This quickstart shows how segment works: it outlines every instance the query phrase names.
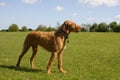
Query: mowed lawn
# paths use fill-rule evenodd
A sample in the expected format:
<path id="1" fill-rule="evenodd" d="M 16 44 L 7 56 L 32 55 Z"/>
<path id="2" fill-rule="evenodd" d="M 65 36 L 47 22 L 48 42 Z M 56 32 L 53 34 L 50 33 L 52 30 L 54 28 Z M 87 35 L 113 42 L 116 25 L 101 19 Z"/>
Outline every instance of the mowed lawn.
<path id="1" fill-rule="evenodd" d="M 23 57 L 21 65 L 21 69 L 19 69 L 15 67 L 18 57 L 19 56 L 21 52 L 24 39 L 28 32 L 0 32 L 0 80 L 120 80 L 120 33 L 88 33 L 81 32 L 79 33 L 74 33 L 70 34 L 69 38 L 70 42 L 68 44 L 67 42 L 67 47 L 64 52 L 63 57 L 63 67 L 66 71 L 67 69 L 67 74 L 65 74 L 59 73 L 57 66 L 57 59 L 55 62 L 52 68 L 52 73 L 51 75 L 47 75 L 46 72 L 46 67 L 48 63 L 50 56 L 50 52 L 47 51 L 40 47 L 39 48 L 38 54 L 36 55 L 35 60 L 36 69 L 35 70 L 31 70 L 30 67 L 29 60 L 31 56 L 32 52 L 31 48 L 24 57 Z"/>

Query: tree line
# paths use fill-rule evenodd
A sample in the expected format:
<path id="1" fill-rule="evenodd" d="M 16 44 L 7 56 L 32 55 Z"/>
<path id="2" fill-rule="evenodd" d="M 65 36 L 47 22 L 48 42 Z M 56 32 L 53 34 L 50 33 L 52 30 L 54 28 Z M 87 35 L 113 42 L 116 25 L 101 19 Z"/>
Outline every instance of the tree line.
<path id="1" fill-rule="evenodd" d="M 82 25 L 82 30 L 80 31 L 85 32 L 120 32 L 120 24 L 119 24 L 115 21 L 112 22 L 108 24 L 107 24 L 104 22 L 98 23 L 100 24 L 95 23 L 91 24 L 82 24 L 81 27 Z M 28 28 L 25 26 L 23 26 L 20 30 L 19 27 L 17 24 L 13 24 L 9 26 L 7 30 L 4 30 L 4 29 L 0 31 L 12 32 L 16 32 L 19 31 L 24 32 L 28 31 L 32 31 L 32 29 Z M 36 29 L 38 31 L 53 31 L 57 30 L 60 26 L 60 25 L 58 22 L 56 28 L 54 27 L 48 26 L 48 27 L 44 25 L 40 24 Z"/>
<path id="2" fill-rule="evenodd" d="M 23 26 L 20 30 L 19 27 L 17 24 L 13 24 L 9 26 L 8 29 L 4 29 L 0 31 L 3 32 L 16 32 L 21 31 L 22 32 L 33 31 L 33 29 L 29 28 L 28 28 L 25 26 Z M 50 26 L 47 27 L 47 26 L 41 24 L 41 25 L 38 26 L 36 30 L 37 31 L 54 31 L 56 29 Z"/>
<path id="3" fill-rule="evenodd" d="M 115 21 L 112 22 L 108 24 L 107 24 L 104 22 L 98 23 L 100 24 L 94 23 L 92 25 L 88 24 L 82 24 L 83 28 L 82 26 L 82 31 L 85 32 L 87 31 L 92 32 L 120 32 L 120 24 L 119 24 Z"/>

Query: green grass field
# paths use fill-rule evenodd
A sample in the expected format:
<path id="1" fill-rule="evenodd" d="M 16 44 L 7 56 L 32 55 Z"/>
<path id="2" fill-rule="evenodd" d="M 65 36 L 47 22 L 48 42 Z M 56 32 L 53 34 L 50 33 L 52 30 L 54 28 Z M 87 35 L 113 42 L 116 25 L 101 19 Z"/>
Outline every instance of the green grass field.
<path id="1" fill-rule="evenodd" d="M 46 72 L 46 67 L 49 60 L 50 54 L 51 53 L 47 51 L 40 47 L 37 55 L 35 58 L 35 60 L 36 70 L 31 70 L 30 68 L 29 59 L 31 56 L 32 52 L 31 48 L 28 52 L 24 57 L 22 60 L 21 67 L 21 69 L 16 68 L 15 65 L 20 54 L 22 49 L 22 45 L 25 37 L 27 34 L 27 32 L 0 32 L 0 80 L 120 80 L 120 33 L 82 33 L 82 32 L 77 34 L 75 33 L 70 34 L 69 38 L 71 42 L 67 43 L 67 49 L 65 49 L 63 57 L 63 68 L 67 70 L 68 71 L 67 74 L 65 74 L 59 73 L 58 69 L 57 68 L 57 59 L 55 62 L 52 68 L 52 73 L 51 75 L 47 75 Z"/>

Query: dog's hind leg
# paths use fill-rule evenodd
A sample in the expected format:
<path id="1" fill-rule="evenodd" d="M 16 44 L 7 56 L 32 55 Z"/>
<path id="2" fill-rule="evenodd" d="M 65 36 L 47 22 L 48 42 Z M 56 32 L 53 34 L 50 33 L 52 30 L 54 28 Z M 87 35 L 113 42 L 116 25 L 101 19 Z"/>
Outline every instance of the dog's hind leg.
<path id="1" fill-rule="evenodd" d="M 18 67 L 20 67 L 20 63 L 22 58 L 28 50 L 30 47 L 30 45 L 25 45 L 25 43 L 22 51 L 22 52 L 19 57 L 18 61 L 16 65 Z"/>
<path id="2" fill-rule="evenodd" d="M 34 62 L 34 57 L 35 57 L 38 50 L 38 46 L 36 45 L 32 46 L 32 48 L 33 52 L 31 58 L 30 59 L 31 69 L 35 69 Z"/>

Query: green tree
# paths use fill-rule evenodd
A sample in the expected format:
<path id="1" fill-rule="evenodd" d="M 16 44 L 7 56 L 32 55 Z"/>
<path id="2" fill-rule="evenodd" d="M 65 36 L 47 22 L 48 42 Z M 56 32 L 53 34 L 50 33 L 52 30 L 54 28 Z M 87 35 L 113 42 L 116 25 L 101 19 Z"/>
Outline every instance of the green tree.
<path id="1" fill-rule="evenodd" d="M 98 25 L 99 24 L 95 23 L 90 27 L 90 32 L 96 32 L 98 29 Z"/>
<path id="2" fill-rule="evenodd" d="M 120 32 L 120 23 L 118 26 L 118 32 Z"/>
<path id="3" fill-rule="evenodd" d="M 46 31 L 55 31 L 55 28 L 54 28 L 50 26 L 47 28 L 46 27 Z"/>
<path id="4" fill-rule="evenodd" d="M 16 32 L 19 31 L 19 28 L 17 24 L 12 24 L 11 26 L 10 24 L 8 31 L 12 32 Z"/>
<path id="5" fill-rule="evenodd" d="M 81 30 L 81 32 L 87 32 L 86 28 L 82 27 Z"/>
<path id="6" fill-rule="evenodd" d="M 81 26 L 85 28 L 87 32 L 88 30 L 89 32 L 91 25 L 92 24 L 82 24 Z"/>
<path id="7" fill-rule="evenodd" d="M 120 32 L 120 25 L 118 25 L 118 26 L 114 28 L 114 32 Z"/>
<path id="8" fill-rule="evenodd" d="M 29 27 L 28 31 L 32 31 L 31 27 L 30 29 Z"/>
<path id="9" fill-rule="evenodd" d="M 101 32 L 108 32 L 109 30 L 108 25 L 105 23 L 103 22 L 98 25 L 98 30 L 96 31 Z"/>
<path id="10" fill-rule="evenodd" d="M 112 21 L 109 25 L 110 29 L 114 32 L 115 32 L 119 31 L 116 29 L 119 29 L 119 26 L 115 20 L 113 23 Z"/>
<path id="11" fill-rule="evenodd" d="M 44 31 L 48 28 L 46 26 L 41 24 L 41 25 L 38 26 L 36 30 L 39 31 Z"/>
<path id="12" fill-rule="evenodd" d="M 23 32 L 28 31 L 27 27 L 25 26 L 23 26 L 22 29 Z"/>

